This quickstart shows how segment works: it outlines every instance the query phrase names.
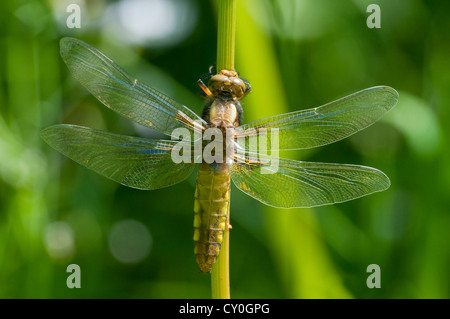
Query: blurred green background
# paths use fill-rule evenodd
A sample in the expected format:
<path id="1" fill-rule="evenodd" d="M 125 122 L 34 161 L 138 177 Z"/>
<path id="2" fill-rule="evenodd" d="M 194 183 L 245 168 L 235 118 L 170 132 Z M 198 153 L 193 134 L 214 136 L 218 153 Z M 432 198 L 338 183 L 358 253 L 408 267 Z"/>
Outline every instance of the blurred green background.
<path id="1" fill-rule="evenodd" d="M 318 106 L 365 88 L 378 85 L 389 85 L 400 93 L 399 104 L 375 125 L 345 140 L 313 150 L 284 152 L 281 156 L 301 160 L 358 164 L 379 168 L 390 177 L 392 184 L 389 190 L 342 204 L 311 209 L 281 210 L 267 207 L 233 187 L 231 198 L 231 298 L 449 298 L 450 294 L 450 125 L 450 79 L 449 2 L 408 0 L 376 1 L 239 0 L 237 12 L 236 69 L 253 86 L 253 91 L 243 102 L 245 122 L 272 115 Z M 198 271 L 193 252 L 192 232 L 195 173 L 186 181 L 171 187 L 154 191 L 142 191 L 126 188 L 96 174 L 57 153 L 38 137 L 39 130 L 52 124 L 71 123 L 136 136 L 150 133 L 104 107 L 72 78 L 59 55 L 59 39 L 64 36 L 77 37 L 97 47 L 135 77 L 165 93 L 200 113 L 203 101 L 197 94 L 196 81 L 216 60 L 216 3 L 203 0 L 37 1 L 0 1 L 0 298 L 210 298 L 210 277 Z M 366 25 L 367 7 L 371 2 L 381 6 L 381 29 L 369 29 Z M 69 289 L 66 285 L 68 264 L 78 264 L 81 268 L 81 289 Z M 66 24 L 68 5 L 78 3 L 81 9 L 81 28 L 69 29 Z M 366 267 L 377 263 L 381 269 L 381 289 L 368 289 Z"/>

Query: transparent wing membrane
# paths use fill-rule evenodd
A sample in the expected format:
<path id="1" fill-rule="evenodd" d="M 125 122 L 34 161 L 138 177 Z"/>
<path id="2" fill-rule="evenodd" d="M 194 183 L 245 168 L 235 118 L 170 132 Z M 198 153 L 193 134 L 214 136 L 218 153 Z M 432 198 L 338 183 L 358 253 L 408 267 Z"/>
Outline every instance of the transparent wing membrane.
<path id="1" fill-rule="evenodd" d="M 95 48 L 77 39 L 71 38 L 63 38 L 60 43 L 60 52 L 63 59 L 74 76 L 100 101 L 109 108 L 126 117 L 142 125 L 152 128 L 170 136 L 174 128 L 186 127 L 192 130 L 196 127 L 202 128 L 205 123 L 200 117 L 186 107 L 165 95 L 133 78 L 111 60 Z"/>
<path id="2" fill-rule="evenodd" d="M 391 185 L 388 177 L 382 172 L 376 169 L 363 166 L 344 164 L 306 162 L 277 158 L 266 157 L 263 164 L 260 160 L 244 157 L 235 157 L 235 162 L 232 166 L 231 173 L 232 180 L 237 187 L 248 195 L 267 205 L 282 208 L 311 207 L 343 202 L 387 189 Z"/>
<path id="3" fill-rule="evenodd" d="M 172 141 L 156 140 L 121 135 L 79 126 L 62 124 L 49 127 L 41 131 L 42 138 L 51 146 L 66 156 L 80 164 L 106 177 L 126 186 L 146 190 L 162 188 L 181 182 L 191 174 L 196 164 L 186 163 L 175 164 L 171 158 L 171 151 L 176 142 Z"/>
<path id="4" fill-rule="evenodd" d="M 236 129 L 236 134 L 240 148 L 249 150 L 259 135 L 267 135 L 267 149 L 290 150 L 311 148 L 328 144 L 345 138 L 371 125 L 396 104 L 398 99 L 398 93 L 392 88 L 385 86 L 379 86 L 363 90 L 317 108 L 283 114 L 255 121 L 241 126 Z M 278 130 L 278 146 L 272 142 L 272 129 Z"/>

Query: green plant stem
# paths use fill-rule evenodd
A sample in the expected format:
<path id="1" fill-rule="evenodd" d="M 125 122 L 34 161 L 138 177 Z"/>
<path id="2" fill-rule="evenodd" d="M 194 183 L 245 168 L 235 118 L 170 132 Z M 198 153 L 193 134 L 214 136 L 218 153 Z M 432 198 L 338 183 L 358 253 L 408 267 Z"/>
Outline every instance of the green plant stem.
<path id="1" fill-rule="evenodd" d="M 229 231 L 228 227 L 225 229 L 224 238 L 221 246 L 221 250 L 216 262 L 212 269 L 211 274 L 211 279 L 212 299 L 230 299 L 230 288 L 229 265 Z M 228 211 L 228 221 L 230 215 Z"/>
<path id="2" fill-rule="evenodd" d="M 236 7 L 236 0 L 219 0 L 218 9 L 218 34 L 217 57 L 217 69 L 220 70 L 225 69 L 230 70 L 234 70 L 235 42 Z M 229 228 L 226 227 L 220 253 L 216 262 L 211 271 L 211 279 L 212 299 L 230 299 L 230 293 L 229 260 Z M 230 219 L 230 210 L 228 206 L 228 223 Z"/>
<path id="3" fill-rule="evenodd" d="M 235 36 L 236 14 L 236 0 L 219 0 L 218 9 L 218 31 L 217 54 L 217 68 L 219 71 L 223 69 L 234 70 L 235 46 Z"/>

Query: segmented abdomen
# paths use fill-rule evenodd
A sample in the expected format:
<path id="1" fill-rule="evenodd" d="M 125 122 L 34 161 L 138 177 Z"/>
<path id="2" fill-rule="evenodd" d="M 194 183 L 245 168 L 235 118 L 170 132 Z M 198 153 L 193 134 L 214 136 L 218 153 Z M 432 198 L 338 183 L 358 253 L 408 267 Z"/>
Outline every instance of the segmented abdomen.
<path id="1" fill-rule="evenodd" d="M 194 205 L 194 250 L 199 267 L 202 272 L 210 272 L 219 254 L 228 217 L 230 201 L 230 172 L 229 165 L 225 164 L 216 164 L 210 165 L 202 162 L 199 167 L 197 178 Z"/>

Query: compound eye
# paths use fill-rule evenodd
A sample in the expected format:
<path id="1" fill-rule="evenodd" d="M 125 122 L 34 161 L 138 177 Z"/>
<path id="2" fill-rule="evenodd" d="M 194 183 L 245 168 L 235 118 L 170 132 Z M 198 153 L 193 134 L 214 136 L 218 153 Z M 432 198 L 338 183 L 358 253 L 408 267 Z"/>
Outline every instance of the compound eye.
<path id="1" fill-rule="evenodd" d="M 239 78 L 235 77 L 229 79 L 232 84 L 233 90 L 233 95 L 237 98 L 239 99 L 240 98 L 243 96 L 246 89 L 245 83 Z"/>
<path id="2" fill-rule="evenodd" d="M 215 75 L 210 78 L 208 85 L 211 86 L 221 85 L 227 81 L 228 81 L 228 77 L 224 75 L 218 74 Z"/>
<path id="3" fill-rule="evenodd" d="M 234 76 L 231 80 L 231 81 L 233 85 L 234 86 L 240 88 L 242 92 L 244 92 L 246 88 L 246 84 L 245 86 L 244 80 L 243 82 L 242 79 L 235 77 Z"/>
<path id="4" fill-rule="evenodd" d="M 208 86 L 213 93 L 218 93 L 216 92 L 220 91 L 224 84 L 228 79 L 229 78 L 225 76 L 220 74 L 215 74 L 217 75 L 212 76 L 208 83 Z"/>

